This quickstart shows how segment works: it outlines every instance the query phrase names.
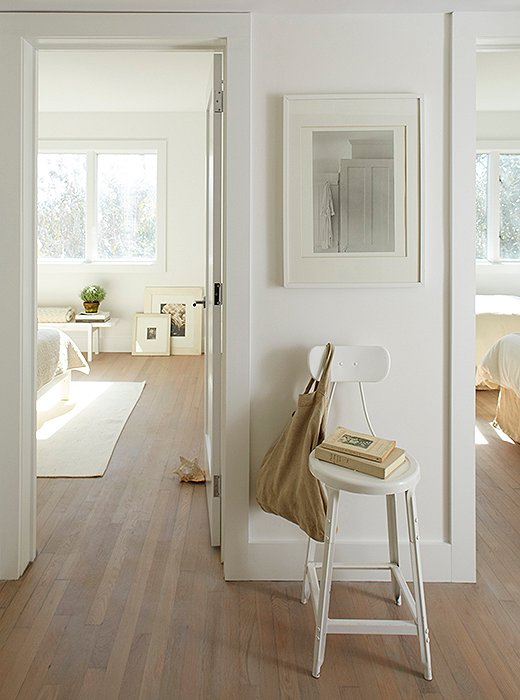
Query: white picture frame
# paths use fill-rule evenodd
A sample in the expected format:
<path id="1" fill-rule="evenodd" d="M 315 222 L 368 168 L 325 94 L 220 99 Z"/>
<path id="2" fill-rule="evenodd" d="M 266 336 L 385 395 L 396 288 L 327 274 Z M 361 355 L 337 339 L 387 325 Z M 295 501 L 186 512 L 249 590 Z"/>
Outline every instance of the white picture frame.
<path id="1" fill-rule="evenodd" d="M 158 313 L 135 313 L 132 346 L 132 355 L 161 356 L 170 356 L 170 320 L 166 314 Z"/>
<path id="2" fill-rule="evenodd" d="M 202 351 L 202 308 L 200 304 L 193 306 L 194 302 L 203 298 L 203 289 L 199 287 L 146 287 L 144 295 L 144 312 L 162 313 L 169 316 L 171 321 L 170 336 L 170 351 L 172 355 L 200 355 Z"/>
<path id="3" fill-rule="evenodd" d="M 400 94 L 342 94 L 338 95 L 286 95 L 283 99 L 284 125 L 284 178 L 283 244 L 284 254 L 283 283 L 285 287 L 352 287 L 419 286 L 423 280 L 421 167 L 422 99 L 420 95 Z"/>

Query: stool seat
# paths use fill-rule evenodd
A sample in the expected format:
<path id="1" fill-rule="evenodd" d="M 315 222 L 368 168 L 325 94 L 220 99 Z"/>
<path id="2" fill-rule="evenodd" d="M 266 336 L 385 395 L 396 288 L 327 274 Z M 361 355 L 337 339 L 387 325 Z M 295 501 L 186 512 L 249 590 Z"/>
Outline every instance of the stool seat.
<path id="1" fill-rule="evenodd" d="M 415 488 L 420 479 L 420 469 L 417 460 L 407 453 L 406 461 L 400 466 L 385 480 L 317 459 L 313 450 L 309 458 L 309 468 L 312 474 L 325 485 L 338 490 L 367 495 L 384 495 L 402 493 Z"/>

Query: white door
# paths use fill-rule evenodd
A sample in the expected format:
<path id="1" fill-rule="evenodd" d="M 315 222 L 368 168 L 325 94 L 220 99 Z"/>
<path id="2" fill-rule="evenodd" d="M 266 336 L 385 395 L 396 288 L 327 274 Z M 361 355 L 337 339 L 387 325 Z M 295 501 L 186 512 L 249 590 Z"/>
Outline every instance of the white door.
<path id="1" fill-rule="evenodd" d="M 393 159 L 342 159 L 340 174 L 340 251 L 355 253 L 395 252 L 394 197 Z"/>
<path id="2" fill-rule="evenodd" d="M 207 475 L 206 486 L 211 544 L 216 547 L 221 543 L 221 378 L 222 356 L 222 163 L 223 77 L 222 54 L 214 54 L 213 79 L 213 86 L 207 108 L 207 235 L 206 278 L 205 331 L 205 423 L 204 427 L 205 449 L 205 467 Z"/>

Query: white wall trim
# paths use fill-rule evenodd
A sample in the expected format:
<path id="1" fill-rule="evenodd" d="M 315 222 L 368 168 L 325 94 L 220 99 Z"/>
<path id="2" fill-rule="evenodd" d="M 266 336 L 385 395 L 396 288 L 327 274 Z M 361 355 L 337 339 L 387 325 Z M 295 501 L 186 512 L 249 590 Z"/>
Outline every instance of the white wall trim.
<path id="1" fill-rule="evenodd" d="M 452 557 L 452 572 L 454 580 L 474 581 L 476 573 L 475 517 L 474 378 L 475 333 L 474 328 L 475 267 L 474 256 L 475 244 L 474 221 L 475 188 L 471 180 L 474 176 L 474 158 L 476 139 L 476 109 L 468 107 L 475 104 L 476 52 L 469 39 L 460 33 L 460 17 L 453 15 L 452 20 L 451 137 L 451 252 L 450 279 L 451 301 L 451 356 L 450 461 L 451 488 L 450 511 Z"/>
<path id="2" fill-rule="evenodd" d="M 12 332 L 0 346 L 0 364 L 9 368 L 10 380 L 4 390 L 0 404 L 0 438 L 4 458 L 0 496 L 0 578 L 18 578 L 35 555 L 34 523 L 36 480 L 35 476 L 34 381 L 35 355 L 35 282 L 34 169 L 36 142 L 34 66 L 31 61 L 35 48 L 128 48 L 143 49 L 185 47 L 191 39 L 200 48 L 222 47 L 222 37 L 226 39 L 227 72 L 226 121 L 225 222 L 227 258 L 225 279 L 227 307 L 224 322 L 226 365 L 224 370 L 223 425 L 223 499 L 226 507 L 223 524 L 224 545 L 232 566 L 240 551 L 233 540 L 235 533 L 247 532 L 247 513 L 249 494 L 249 335 L 250 157 L 250 19 L 248 14 L 132 13 L 5 13 L 0 16 L 0 87 L 6 101 L 0 117 L 0 150 L 3 155 L 3 167 L 0 176 L 0 206 L 6 233 L 0 268 L 8 290 L 4 300 L 8 307 L 21 311 L 11 326 Z"/>
<path id="3" fill-rule="evenodd" d="M 235 580 L 302 580 L 306 546 L 306 542 L 301 538 L 297 540 L 250 542 L 249 547 L 249 558 L 233 571 Z M 424 579 L 428 581 L 450 581 L 452 577 L 451 548 L 450 543 L 421 541 L 421 554 Z M 350 564 L 368 564 L 376 562 L 386 562 L 388 558 L 388 542 L 348 542 L 337 541 L 335 548 L 335 561 Z M 367 571 L 359 572 L 338 572 L 334 577 L 343 580 L 387 580 L 387 572 Z M 402 569 L 408 581 L 412 579 L 409 552 L 409 543 L 406 539 L 399 542 Z M 317 554 L 319 559 L 321 545 L 318 545 Z"/>
<path id="4" fill-rule="evenodd" d="M 27 140 L 36 143 L 37 138 L 36 121 L 33 117 L 37 103 L 36 82 L 32 79 L 36 65 L 35 51 L 29 43 L 24 41 L 22 45 L 23 93 L 23 100 L 29 109 L 24 113 L 22 151 L 22 233 L 21 237 L 22 251 L 21 285 L 22 325 L 22 383 L 21 406 L 21 433 L 20 437 L 21 455 L 20 486 L 20 528 L 21 546 L 19 550 L 17 568 L 19 575 L 24 571 L 27 565 L 36 555 L 36 448 L 35 440 L 36 422 L 36 406 L 35 402 L 36 384 L 35 376 L 36 356 L 34 344 L 34 315 L 23 314 L 24 309 L 29 309 L 34 313 L 36 306 L 36 239 L 33 233 L 36 226 L 36 154 L 32 148 L 27 148 Z"/>

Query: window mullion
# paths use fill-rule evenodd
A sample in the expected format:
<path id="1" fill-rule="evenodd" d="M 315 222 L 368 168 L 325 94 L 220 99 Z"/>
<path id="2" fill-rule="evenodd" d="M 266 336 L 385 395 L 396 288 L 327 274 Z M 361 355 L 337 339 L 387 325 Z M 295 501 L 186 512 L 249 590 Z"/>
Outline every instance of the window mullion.
<path id="1" fill-rule="evenodd" d="M 87 152 L 87 220 L 86 243 L 86 260 L 90 262 L 96 259 L 96 252 L 97 248 L 96 241 L 97 217 L 97 156 L 96 152 L 92 150 Z"/>
<path id="2" fill-rule="evenodd" d="M 500 261 L 500 165 L 499 152 L 489 152 L 489 169 L 488 192 L 488 222 L 488 235 L 487 239 L 488 249 L 488 259 L 492 262 Z"/>

